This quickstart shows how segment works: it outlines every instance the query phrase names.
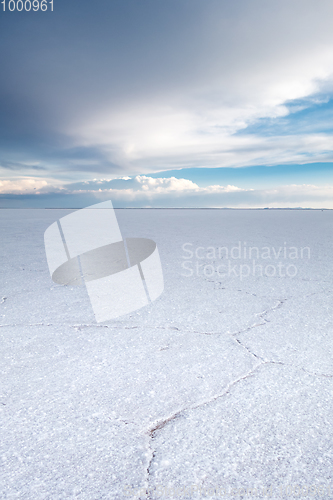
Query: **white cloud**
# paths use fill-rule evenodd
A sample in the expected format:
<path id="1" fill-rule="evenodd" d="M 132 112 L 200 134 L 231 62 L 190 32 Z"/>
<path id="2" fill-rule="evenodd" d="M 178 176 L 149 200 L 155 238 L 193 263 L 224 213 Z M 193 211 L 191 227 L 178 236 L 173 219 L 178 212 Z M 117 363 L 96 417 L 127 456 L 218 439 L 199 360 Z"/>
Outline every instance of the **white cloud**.
<path id="1" fill-rule="evenodd" d="M 311 184 L 300 184 L 282 185 L 266 189 L 246 189 L 231 185 L 213 185 L 201 187 L 192 181 L 184 178 L 178 179 L 174 177 L 168 178 L 154 178 L 144 175 L 121 179 L 97 179 L 87 182 L 82 182 L 79 188 L 69 185 L 60 185 L 56 182 L 47 182 L 46 180 L 25 178 L 10 180 L 0 181 L 0 194 L 11 194 L 15 195 L 26 194 L 40 194 L 56 196 L 70 196 L 72 200 L 89 200 L 88 204 L 94 200 L 112 200 L 116 206 L 124 207 L 128 206 L 145 207 L 177 207 L 258 208 L 298 208 L 333 208 L 333 185 L 319 186 Z M 124 184 L 120 187 L 112 187 L 112 183 L 120 181 Z"/>
<path id="2" fill-rule="evenodd" d="M 120 165 L 130 173 L 145 173 L 189 166 L 239 166 L 255 164 L 333 160 L 333 156 L 328 145 L 331 135 L 296 135 L 271 138 L 253 135 L 244 137 L 233 135 L 261 118 L 286 116 L 289 112 L 285 104 L 289 101 L 314 96 L 324 88 L 332 93 L 333 81 L 333 33 L 331 26 L 333 2 L 324 1 L 319 5 L 312 1 L 291 1 L 282 0 L 278 3 L 255 0 L 234 11 L 228 25 L 222 8 L 208 14 L 201 25 L 200 38 L 202 45 L 185 65 L 188 74 L 182 73 L 182 81 L 177 73 L 173 82 L 171 76 L 167 87 L 151 88 L 147 82 L 147 95 L 131 96 L 125 100 L 104 102 L 93 110 L 83 109 L 70 119 L 64 128 L 75 146 L 98 147 L 109 161 Z"/>
<path id="3" fill-rule="evenodd" d="M 87 184 L 87 189 L 74 190 L 73 192 L 78 193 L 88 192 L 99 194 L 109 194 L 118 198 L 130 199 L 157 198 L 161 196 L 169 195 L 175 197 L 197 194 L 225 193 L 246 190 L 230 185 L 224 186 L 218 185 L 214 185 L 206 187 L 200 187 L 192 181 L 187 179 L 171 177 L 169 178 L 154 178 L 143 175 L 139 175 L 132 178 L 126 178 L 129 187 L 125 186 L 124 188 L 120 189 L 105 187 L 106 182 L 96 180 L 93 184 Z"/>
<path id="4" fill-rule="evenodd" d="M 330 134 L 298 134 L 267 137 L 259 135 L 235 135 L 235 133 L 254 123 L 260 118 L 286 116 L 290 111 L 282 104 L 292 95 L 287 92 L 281 100 L 269 105 L 264 102 L 248 102 L 248 106 L 240 107 L 234 104 L 234 107 L 221 106 L 213 108 L 196 105 L 186 108 L 174 103 L 172 107 L 164 108 L 148 103 L 119 111 L 110 111 L 103 116 L 98 115 L 69 133 L 75 136 L 74 142 L 75 146 L 98 147 L 109 161 L 119 164 L 131 174 L 144 173 L 191 166 L 224 167 L 233 167 L 257 164 L 271 164 L 332 160 L 331 145 L 332 138 Z M 299 92 L 298 97 L 306 97 L 307 93 Z M 321 83 L 317 82 L 317 91 Z"/>
<path id="5" fill-rule="evenodd" d="M 0 194 L 33 194 L 31 193 L 39 194 L 40 190 L 48 187 L 48 183 L 46 180 L 30 178 L 18 178 L 13 180 L 0 179 Z"/>
<path id="6" fill-rule="evenodd" d="M 137 206 L 166 207 L 219 207 L 242 208 L 263 208 L 267 207 L 294 208 L 298 207 L 309 208 L 333 208 L 333 186 L 319 186 L 308 184 L 296 184 L 279 186 L 269 189 L 246 189 L 231 185 L 211 185 L 203 188 L 188 179 L 166 178 L 154 178 L 143 175 L 128 179 L 123 188 L 110 188 L 105 181 L 87 185 L 87 189 L 80 189 L 68 190 L 65 192 L 77 195 L 89 194 L 101 201 L 110 199 L 120 206 Z"/>

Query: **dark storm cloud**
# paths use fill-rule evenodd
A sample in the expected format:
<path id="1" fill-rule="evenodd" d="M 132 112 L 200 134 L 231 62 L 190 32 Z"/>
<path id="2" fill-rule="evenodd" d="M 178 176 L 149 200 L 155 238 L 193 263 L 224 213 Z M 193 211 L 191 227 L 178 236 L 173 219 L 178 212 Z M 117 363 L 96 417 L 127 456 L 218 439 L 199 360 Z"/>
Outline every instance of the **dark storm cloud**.
<path id="1" fill-rule="evenodd" d="M 172 81 L 175 86 L 175 74 L 180 81 L 184 75 L 183 69 L 190 63 L 197 48 L 193 41 L 194 31 L 201 28 L 197 23 L 199 12 L 204 10 L 204 4 L 195 0 L 159 2 L 148 0 L 141 2 L 126 0 L 101 1 L 97 2 L 72 0 L 54 0 L 54 12 L 3 13 L 0 18 L 1 69 L 0 88 L 0 144 L 3 158 L 21 152 L 29 158 L 41 158 L 49 162 L 55 159 L 65 160 L 64 167 L 77 168 L 67 163 L 75 149 L 69 149 L 72 141 L 65 134 L 61 137 L 61 130 L 77 115 L 87 116 L 94 110 L 103 109 L 106 104 L 116 107 L 161 88 L 167 88 Z M 95 149 L 94 159 L 98 160 L 90 170 L 107 171 L 119 170 L 114 162 L 109 162 Z M 83 148 L 77 147 L 78 161 L 82 156 Z M 87 159 L 91 158 L 91 148 L 86 148 Z M 184 49 L 180 52 L 176 49 L 180 45 Z"/>
<path id="2" fill-rule="evenodd" d="M 1 96 L 4 100 L 3 109 L 10 124 L 16 127 L 18 118 L 25 123 L 37 122 L 45 125 L 50 112 L 55 121 L 60 120 L 81 108 L 90 109 L 109 101 L 121 101 L 142 94 L 146 95 L 157 87 L 168 88 L 172 81 L 177 86 L 183 77 L 187 82 L 189 75 L 184 70 L 195 57 L 199 45 L 193 43 L 195 32 L 200 29 L 197 16 L 206 9 L 204 3 L 193 0 L 160 2 L 149 0 L 142 2 L 127 0 L 102 1 L 98 2 L 71 0 L 55 2 L 54 13 L 12 13 L 1 16 L 0 32 L 2 52 L 1 59 L 2 76 L 1 81 Z"/>

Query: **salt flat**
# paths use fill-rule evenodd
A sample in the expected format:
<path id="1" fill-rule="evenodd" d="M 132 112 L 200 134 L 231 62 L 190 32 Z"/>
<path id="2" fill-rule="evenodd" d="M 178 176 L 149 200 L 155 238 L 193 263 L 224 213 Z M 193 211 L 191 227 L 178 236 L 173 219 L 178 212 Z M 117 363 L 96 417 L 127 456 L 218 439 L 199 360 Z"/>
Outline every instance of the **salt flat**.
<path id="1" fill-rule="evenodd" d="M 332 464 L 333 458 L 333 361 L 332 281 L 333 211 L 241 210 L 142 210 L 115 210 L 123 237 L 152 238 L 158 245 L 166 287 L 159 299 L 144 308 L 112 321 L 96 323 L 85 287 L 67 287 L 51 282 L 45 255 L 43 236 L 47 227 L 71 210 L 0 210 L 0 276 L 1 450 L 0 497 L 30 499 L 221 498 L 333 498 Z"/>

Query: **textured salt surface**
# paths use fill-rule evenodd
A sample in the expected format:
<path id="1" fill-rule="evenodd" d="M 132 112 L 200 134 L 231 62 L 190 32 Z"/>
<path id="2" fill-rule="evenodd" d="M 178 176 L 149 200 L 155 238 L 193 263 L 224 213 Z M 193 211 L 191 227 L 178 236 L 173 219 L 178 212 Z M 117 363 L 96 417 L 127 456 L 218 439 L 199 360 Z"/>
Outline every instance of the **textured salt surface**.
<path id="1" fill-rule="evenodd" d="M 333 373 L 332 352 L 332 211 L 306 211 L 118 210 L 117 217 L 123 237 L 147 237 L 157 242 L 164 272 L 165 291 L 157 301 L 142 309 L 112 321 L 96 324 L 85 288 L 73 288 L 57 285 L 50 280 L 43 245 L 43 234 L 47 226 L 70 211 L 61 210 L 0 210 L 1 251 L 0 260 L 0 280 L 1 448 L 0 497 L 30 499 L 221 498 L 332 498 L 332 408 Z M 215 268 L 228 260 L 208 258 L 204 251 L 209 247 L 235 247 L 240 243 L 259 248 L 310 247 L 310 258 L 258 260 L 257 264 L 294 264 L 297 268 L 297 276 L 221 276 L 202 272 L 204 264 Z M 192 258 L 192 266 L 200 265 L 200 272 L 187 278 L 182 264 L 188 255 L 181 247 L 187 242 L 202 258 Z M 250 264 L 248 259 L 235 260 L 231 264 Z"/>

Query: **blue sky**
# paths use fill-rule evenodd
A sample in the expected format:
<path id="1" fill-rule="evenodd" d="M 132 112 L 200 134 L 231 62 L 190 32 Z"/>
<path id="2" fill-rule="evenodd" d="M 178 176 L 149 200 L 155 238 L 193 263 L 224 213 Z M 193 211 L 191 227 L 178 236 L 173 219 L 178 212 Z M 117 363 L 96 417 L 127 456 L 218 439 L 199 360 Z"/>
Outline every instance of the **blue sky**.
<path id="1" fill-rule="evenodd" d="M 331 27 L 333 5 L 331 1 L 294 0 L 274 2 L 263 0 L 166 0 L 101 0 L 94 2 L 83 0 L 54 0 L 54 12 L 0 12 L 0 207 L 81 207 L 111 198 L 115 207 L 207 207 L 252 208 L 276 207 L 333 208 L 333 33 Z"/>

